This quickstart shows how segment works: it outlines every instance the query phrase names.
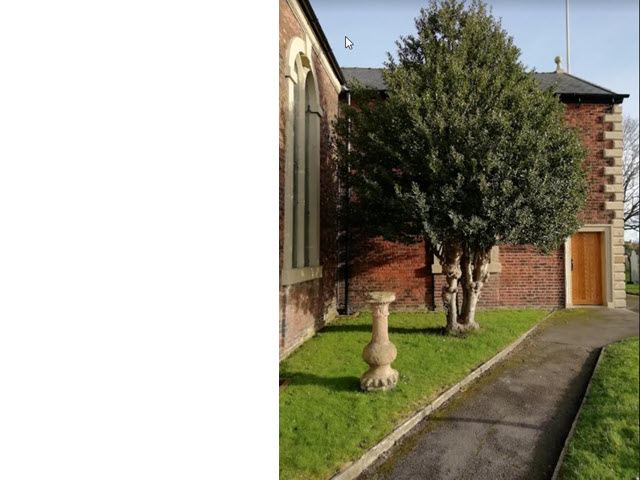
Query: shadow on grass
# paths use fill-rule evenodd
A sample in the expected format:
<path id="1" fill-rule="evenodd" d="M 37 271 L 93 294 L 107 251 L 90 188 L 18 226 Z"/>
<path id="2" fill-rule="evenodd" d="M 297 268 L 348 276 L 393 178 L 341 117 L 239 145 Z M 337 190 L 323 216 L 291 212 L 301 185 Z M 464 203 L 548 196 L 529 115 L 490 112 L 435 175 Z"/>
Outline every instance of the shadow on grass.
<path id="1" fill-rule="evenodd" d="M 430 335 L 447 335 L 445 327 L 435 327 L 415 328 L 397 327 L 389 326 L 388 330 L 390 334 L 418 334 L 420 333 Z M 324 334 L 331 333 L 360 332 L 371 332 L 372 328 L 371 325 L 333 325 L 325 328 L 320 332 Z"/>
<path id="2" fill-rule="evenodd" d="M 309 385 L 313 385 L 322 386 L 334 391 L 347 391 L 351 392 L 360 390 L 359 383 L 359 378 L 354 376 L 330 377 L 324 377 L 312 374 L 299 372 L 287 372 L 285 376 L 293 378 L 291 382 L 287 387 L 288 390 L 298 386 Z"/>

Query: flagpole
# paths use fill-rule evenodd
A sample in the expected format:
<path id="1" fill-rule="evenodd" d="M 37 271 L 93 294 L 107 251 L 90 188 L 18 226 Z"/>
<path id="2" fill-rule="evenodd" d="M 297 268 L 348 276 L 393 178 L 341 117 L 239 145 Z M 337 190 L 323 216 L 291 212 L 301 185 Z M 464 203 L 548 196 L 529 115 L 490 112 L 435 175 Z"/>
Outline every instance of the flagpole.
<path id="1" fill-rule="evenodd" d="M 567 69 L 567 73 L 570 73 L 570 50 L 569 43 L 570 45 L 569 23 L 569 0 L 565 0 L 566 12 L 566 51 Z"/>

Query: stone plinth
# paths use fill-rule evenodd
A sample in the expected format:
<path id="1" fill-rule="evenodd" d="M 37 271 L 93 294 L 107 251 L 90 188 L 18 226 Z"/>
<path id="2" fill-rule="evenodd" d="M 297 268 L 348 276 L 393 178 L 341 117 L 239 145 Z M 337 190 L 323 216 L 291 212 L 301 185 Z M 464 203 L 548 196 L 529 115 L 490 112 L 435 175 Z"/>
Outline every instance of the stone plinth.
<path id="1" fill-rule="evenodd" d="M 389 304 L 395 300 L 395 294 L 390 292 L 373 292 L 368 295 L 367 303 L 371 304 L 373 317 L 372 330 L 372 341 L 363 349 L 363 359 L 370 367 L 362 376 L 360 382 L 361 389 L 365 391 L 382 391 L 394 388 L 398 379 L 398 372 L 391 368 L 391 364 L 398 354 L 394 345 L 389 341 L 388 332 L 388 324 Z"/>

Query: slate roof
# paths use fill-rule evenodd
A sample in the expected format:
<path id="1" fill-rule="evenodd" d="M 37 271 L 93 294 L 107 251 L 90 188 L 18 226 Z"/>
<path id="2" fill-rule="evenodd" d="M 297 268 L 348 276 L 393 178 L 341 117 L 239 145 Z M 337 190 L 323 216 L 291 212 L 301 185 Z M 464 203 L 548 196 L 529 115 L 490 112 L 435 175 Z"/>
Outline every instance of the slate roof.
<path id="1" fill-rule="evenodd" d="M 570 74 L 566 73 L 558 73 L 554 72 L 546 73 L 534 73 L 536 78 L 541 84 L 542 88 L 550 88 L 556 81 L 560 82 L 557 88 L 556 92 L 560 94 L 606 95 L 617 96 L 623 95 L 628 98 L 629 94 L 619 94 L 612 91 Z"/>
<path id="2" fill-rule="evenodd" d="M 578 77 L 565 73 L 558 73 L 554 72 L 544 73 L 535 72 L 534 75 L 543 88 L 550 88 L 557 80 L 559 83 L 556 91 L 560 96 L 561 100 L 568 103 L 582 102 L 587 103 L 621 103 L 623 99 L 628 97 L 630 94 L 620 94 L 594 84 Z M 382 91 L 386 90 L 382 75 L 382 69 L 378 68 L 351 68 L 343 67 L 342 71 L 347 81 L 354 78 L 359 80 L 364 86 L 377 90 Z"/>
<path id="3" fill-rule="evenodd" d="M 382 73 L 382 69 L 378 68 L 361 68 L 341 67 L 343 73 L 348 83 L 351 79 L 356 79 L 365 87 L 381 91 L 385 91 L 386 87 L 383 80 Z"/>

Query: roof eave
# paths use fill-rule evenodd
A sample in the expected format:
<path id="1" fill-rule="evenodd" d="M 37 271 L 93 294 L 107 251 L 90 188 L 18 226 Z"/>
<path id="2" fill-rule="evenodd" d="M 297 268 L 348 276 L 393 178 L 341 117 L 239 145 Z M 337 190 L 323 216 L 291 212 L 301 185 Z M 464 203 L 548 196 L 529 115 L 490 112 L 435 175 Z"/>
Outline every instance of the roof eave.
<path id="1" fill-rule="evenodd" d="M 629 98 L 629 94 L 600 94 L 568 93 L 558 93 L 560 100 L 564 103 L 578 103 L 601 104 L 621 104 L 625 98 Z"/>
<path id="2" fill-rule="evenodd" d="M 345 85 L 346 81 L 342 71 L 336 59 L 332 50 L 309 1 L 307 0 L 298 0 L 301 7 L 305 15 L 309 19 L 312 28 L 318 39 L 341 85 Z"/>
<path id="3" fill-rule="evenodd" d="M 559 93 L 558 95 L 561 102 L 566 103 L 604 104 L 621 104 L 625 98 L 629 98 L 629 94 L 616 94 L 612 95 L 606 94 L 586 94 L 564 93 Z M 382 95 L 387 95 L 387 89 L 367 88 L 371 90 L 377 90 Z"/>

